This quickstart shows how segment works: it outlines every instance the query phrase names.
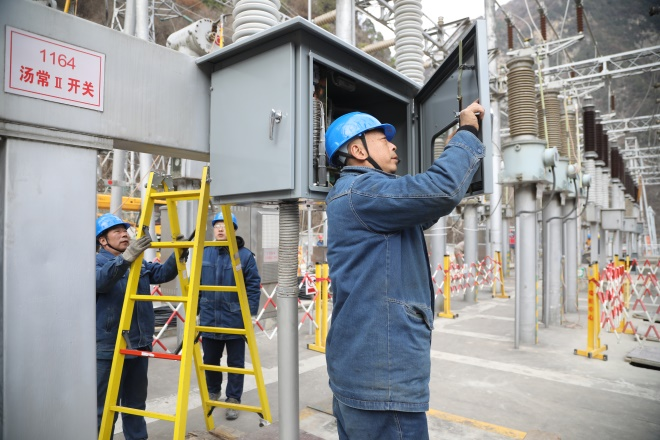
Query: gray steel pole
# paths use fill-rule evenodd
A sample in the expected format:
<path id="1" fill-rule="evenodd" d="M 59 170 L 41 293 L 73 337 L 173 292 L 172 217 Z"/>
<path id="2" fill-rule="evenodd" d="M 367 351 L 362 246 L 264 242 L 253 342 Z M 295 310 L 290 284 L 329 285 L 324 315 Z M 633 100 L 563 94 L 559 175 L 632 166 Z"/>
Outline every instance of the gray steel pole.
<path id="1" fill-rule="evenodd" d="M 122 205 L 123 189 L 125 186 L 125 177 L 124 170 L 126 163 L 126 151 L 122 150 L 114 149 L 113 154 L 112 181 L 111 190 L 110 213 L 114 214 L 120 218 L 122 218 L 123 214 Z"/>
<path id="2" fill-rule="evenodd" d="M 600 230 L 600 236 L 598 240 L 598 258 L 599 270 L 604 269 L 607 264 L 608 260 L 608 231 L 604 230 Z M 593 241 L 593 234 L 592 239 Z"/>
<path id="3" fill-rule="evenodd" d="M 505 277 L 509 276 L 509 263 L 508 265 L 509 251 L 508 233 L 509 229 L 509 219 L 505 217 L 502 220 L 501 229 L 502 248 L 501 257 L 502 261 L 503 273 Z"/>
<path id="4" fill-rule="evenodd" d="M 564 300 L 564 305 L 566 312 L 577 312 L 577 279 L 578 257 L 578 250 L 580 246 L 578 239 L 578 224 L 576 204 L 576 199 L 572 198 L 567 200 L 563 208 L 562 216 L 568 216 L 565 221 L 564 225 L 565 237 L 565 264 L 564 277 L 566 285 Z"/>
<path id="5" fill-rule="evenodd" d="M 562 229 L 561 208 L 559 195 L 555 194 L 547 203 L 547 207 L 543 211 L 543 314 L 543 321 L 546 326 L 561 324 L 561 267 L 562 245 Z"/>
<path id="6" fill-rule="evenodd" d="M 464 207 L 464 260 L 467 270 L 470 275 L 470 284 L 473 284 L 474 277 L 476 276 L 476 272 L 473 266 L 477 261 L 477 204 L 473 202 L 468 202 Z M 474 287 L 469 287 L 465 294 L 465 301 L 470 302 L 475 302 L 475 291 Z"/>
<path id="7" fill-rule="evenodd" d="M 522 213 L 536 211 L 536 195 L 535 184 L 516 187 L 514 192 L 516 219 L 515 270 L 515 308 L 516 312 L 515 327 L 515 338 L 514 345 L 516 349 L 521 344 L 536 344 L 536 268 L 537 254 L 536 249 L 537 221 L 535 213 Z"/>
<path id="8" fill-rule="evenodd" d="M 594 263 L 599 262 L 599 254 L 598 249 L 600 245 L 599 240 L 599 222 L 591 222 L 590 225 L 591 243 L 591 247 L 590 264 Z"/>
<path id="9" fill-rule="evenodd" d="M 146 185 L 148 181 L 148 176 L 151 171 L 153 162 L 153 156 L 150 154 L 140 153 L 140 186 L 142 214 L 144 214 L 144 208 L 146 205 Z M 146 261 L 153 261 L 156 257 L 156 248 L 150 248 L 144 251 L 144 257 Z M 156 240 L 155 229 L 155 218 L 153 214 L 149 220 L 149 229 L 152 239 Z"/>
<path id="10" fill-rule="evenodd" d="M 277 305 L 278 335 L 278 379 L 279 439 L 299 439 L 299 376 L 298 349 L 298 311 L 297 258 L 299 231 L 299 210 L 296 202 L 284 201 L 280 204 L 279 235 Z"/>
<path id="11" fill-rule="evenodd" d="M 336 9 L 337 13 L 336 18 L 336 35 L 344 41 L 354 46 L 355 44 L 355 4 L 354 0 L 336 0 Z"/>
<path id="12" fill-rule="evenodd" d="M 490 256 L 494 258 L 495 251 L 500 251 L 504 260 L 504 249 L 509 244 L 504 241 L 506 236 L 501 236 L 502 226 L 502 187 L 497 178 L 502 162 L 500 145 L 501 147 L 500 125 L 501 127 L 500 104 L 497 96 L 494 93 L 491 99 L 492 133 L 491 142 L 494 148 L 492 148 L 493 184 L 493 191 L 490 197 L 490 242 L 492 246 Z M 484 5 L 485 9 L 488 40 L 488 49 L 497 49 L 497 41 L 495 29 L 496 22 L 495 15 L 495 2 L 492 0 L 485 0 Z M 489 65 L 490 78 L 496 78 L 498 74 L 497 67 L 497 60 L 494 56 Z"/>

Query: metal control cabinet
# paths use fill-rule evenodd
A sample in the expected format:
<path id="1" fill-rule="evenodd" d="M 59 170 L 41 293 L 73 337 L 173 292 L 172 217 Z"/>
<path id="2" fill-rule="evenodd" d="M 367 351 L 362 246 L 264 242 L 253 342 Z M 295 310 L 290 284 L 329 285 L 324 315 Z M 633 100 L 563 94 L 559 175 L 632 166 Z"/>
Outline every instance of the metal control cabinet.
<path id="1" fill-rule="evenodd" d="M 331 121 L 348 112 L 360 111 L 372 114 L 381 121 L 393 124 L 397 130 L 394 142 L 401 160 L 397 174 L 415 174 L 428 168 L 432 164 L 434 139 L 455 120 L 459 108 L 457 97 L 459 76 L 464 108 L 478 97 L 490 115 L 485 22 L 479 21 L 463 36 L 460 57 L 458 50 L 451 54 L 423 88 L 400 73 L 322 29 L 298 17 L 200 58 L 197 63 L 211 68 L 210 150 L 212 183 L 211 194 L 219 203 L 236 203 L 273 202 L 290 199 L 324 201 L 337 170 L 324 171 L 318 150 L 320 138 Z M 491 141 L 491 121 L 488 117 L 483 120 L 482 139 L 486 147 L 486 157 L 469 191 L 473 195 L 492 192 Z M 464 68 L 458 73 L 459 60 Z"/>

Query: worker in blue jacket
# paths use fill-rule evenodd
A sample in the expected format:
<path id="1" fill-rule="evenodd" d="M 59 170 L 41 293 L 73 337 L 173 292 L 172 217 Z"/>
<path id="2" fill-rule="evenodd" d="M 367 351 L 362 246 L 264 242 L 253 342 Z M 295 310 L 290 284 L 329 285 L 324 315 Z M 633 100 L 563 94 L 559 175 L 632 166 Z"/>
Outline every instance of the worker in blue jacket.
<path id="1" fill-rule="evenodd" d="M 355 112 L 338 117 L 326 131 L 327 154 L 332 164 L 344 169 L 326 198 L 329 234 L 328 259 L 333 286 L 332 324 L 326 340 L 326 356 L 330 387 L 334 395 L 333 404 L 340 439 L 406 439 L 423 440 L 429 438 L 426 412 L 429 408 L 430 355 L 434 315 L 434 291 L 423 231 L 451 212 L 464 196 L 484 154 L 484 147 L 477 137 L 478 121 L 485 111 L 476 101 L 460 113 L 460 127 L 440 156 L 425 173 L 400 177 L 395 174 L 398 163 L 397 147 L 391 142 L 396 130 L 391 124 L 382 124 L 371 115 Z"/>
<path id="2" fill-rule="evenodd" d="M 96 258 L 96 323 L 97 369 L 97 405 L 98 429 L 101 423 L 113 356 L 126 289 L 128 276 L 132 262 L 141 257 L 143 252 L 150 247 L 151 239 L 148 234 L 135 241 L 131 242 L 127 231 L 130 226 L 115 215 L 105 214 L 96 220 L 96 239 L 99 249 Z M 148 357 L 126 356 L 124 364 L 118 399 L 120 405 L 143 410 L 146 408 Z M 155 324 L 153 305 L 150 301 L 135 302 L 128 338 L 133 349 L 151 352 Z M 163 264 L 142 261 L 137 294 L 150 295 L 150 284 L 160 284 L 174 279 L 178 273 L 174 254 Z M 123 433 L 127 440 L 146 439 L 148 436 L 144 417 L 122 413 Z"/>
<path id="3" fill-rule="evenodd" d="M 201 291 L 199 301 L 199 318 L 201 326 L 243 329 L 244 325 L 237 293 L 227 292 Z M 245 337 L 240 335 L 212 333 L 202 332 L 203 364 L 219 365 L 225 348 L 227 352 L 227 367 L 245 368 Z M 201 278 L 201 285 L 236 286 L 230 255 L 227 247 L 210 246 L 204 249 Z M 261 280 L 253 253 L 245 246 L 244 238 L 237 236 L 238 251 L 251 315 L 256 315 L 258 310 Z M 225 392 L 226 402 L 237 404 L 241 402 L 245 375 L 229 373 Z M 221 398 L 222 372 L 205 371 L 210 399 L 217 401 Z M 227 240 L 224 217 L 222 213 L 217 213 L 212 220 L 214 238 L 218 241 Z M 228 408 L 225 414 L 226 420 L 233 420 L 239 417 L 235 409 Z M 231 214 L 234 230 L 238 229 L 237 217 Z"/>

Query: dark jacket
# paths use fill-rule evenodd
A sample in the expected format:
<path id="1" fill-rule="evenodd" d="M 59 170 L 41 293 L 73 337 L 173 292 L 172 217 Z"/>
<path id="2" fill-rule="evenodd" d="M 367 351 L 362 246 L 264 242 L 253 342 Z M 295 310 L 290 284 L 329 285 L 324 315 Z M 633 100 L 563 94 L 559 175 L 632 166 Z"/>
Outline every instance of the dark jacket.
<path id="1" fill-rule="evenodd" d="M 333 293 L 332 324 L 327 336 L 326 355 L 330 386 L 336 398 L 346 405 L 359 409 L 419 412 L 428 410 L 429 394 L 431 336 L 433 328 L 434 293 L 423 231 L 451 211 L 461 201 L 484 154 L 484 147 L 474 135 L 466 131 L 458 131 L 442 154 L 425 173 L 400 177 L 367 167 L 345 167 L 326 199 L 329 231 L 328 256 Z"/>
<path id="2" fill-rule="evenodd" d="M 96 327 L 97 359 L 112 359 L 116 341 L 118 329 L 131 263 L 125 261 L 121 255 L 115 256 L 104 249 L 100 249 L 96 256 Z M 151 347 L 154 333 L 154 318 L 153 303 L 149 301 L 136 301 L 129 333 L 129 339 L 133 348 Z M 174 253 L 164 264 L 143 261 L 138 288 L 138 294 L 150 295 L 150 284 L 160 284 L 174 279 L 178 275 Z"/>
<path id="3" fill-rule="evenodd" d="M 222 292 L 200 291 L 199 305 L 200 325 L 205 326 L 229 328 L 244 328 L 240 305 L 237 293 L 233 292 Z M 201 285 L 235 286 L 235 279 L 227 247 L 208 246 L 204 249 L 201 280 Z M 254 256 L 250 250 L 244 247 L 244 241 L 241 237 L 237 237 L 237 242 L 239 249 L 239 254 L 248 300 L 251 315 L 256 315 L 258 310 L 260 295 L 261 281 Z M 241 338 L 241 335 L 233 335 L 203 332 L 202 337 L 216 339 L 230 339 Z"/>

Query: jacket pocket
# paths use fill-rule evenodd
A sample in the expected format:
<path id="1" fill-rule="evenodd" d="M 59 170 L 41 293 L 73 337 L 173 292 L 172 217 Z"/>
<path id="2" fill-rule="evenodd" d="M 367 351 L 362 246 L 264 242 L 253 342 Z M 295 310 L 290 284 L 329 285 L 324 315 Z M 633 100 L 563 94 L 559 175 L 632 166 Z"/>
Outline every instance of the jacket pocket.
<path id="1" fill-rule="evenodd" d="M 109 306 L 106 310 L 106 319 L 105 330 L 106 332 L 110 332 L 113 330 L 115 318 L 114 317 L 113 309 Z"/>

